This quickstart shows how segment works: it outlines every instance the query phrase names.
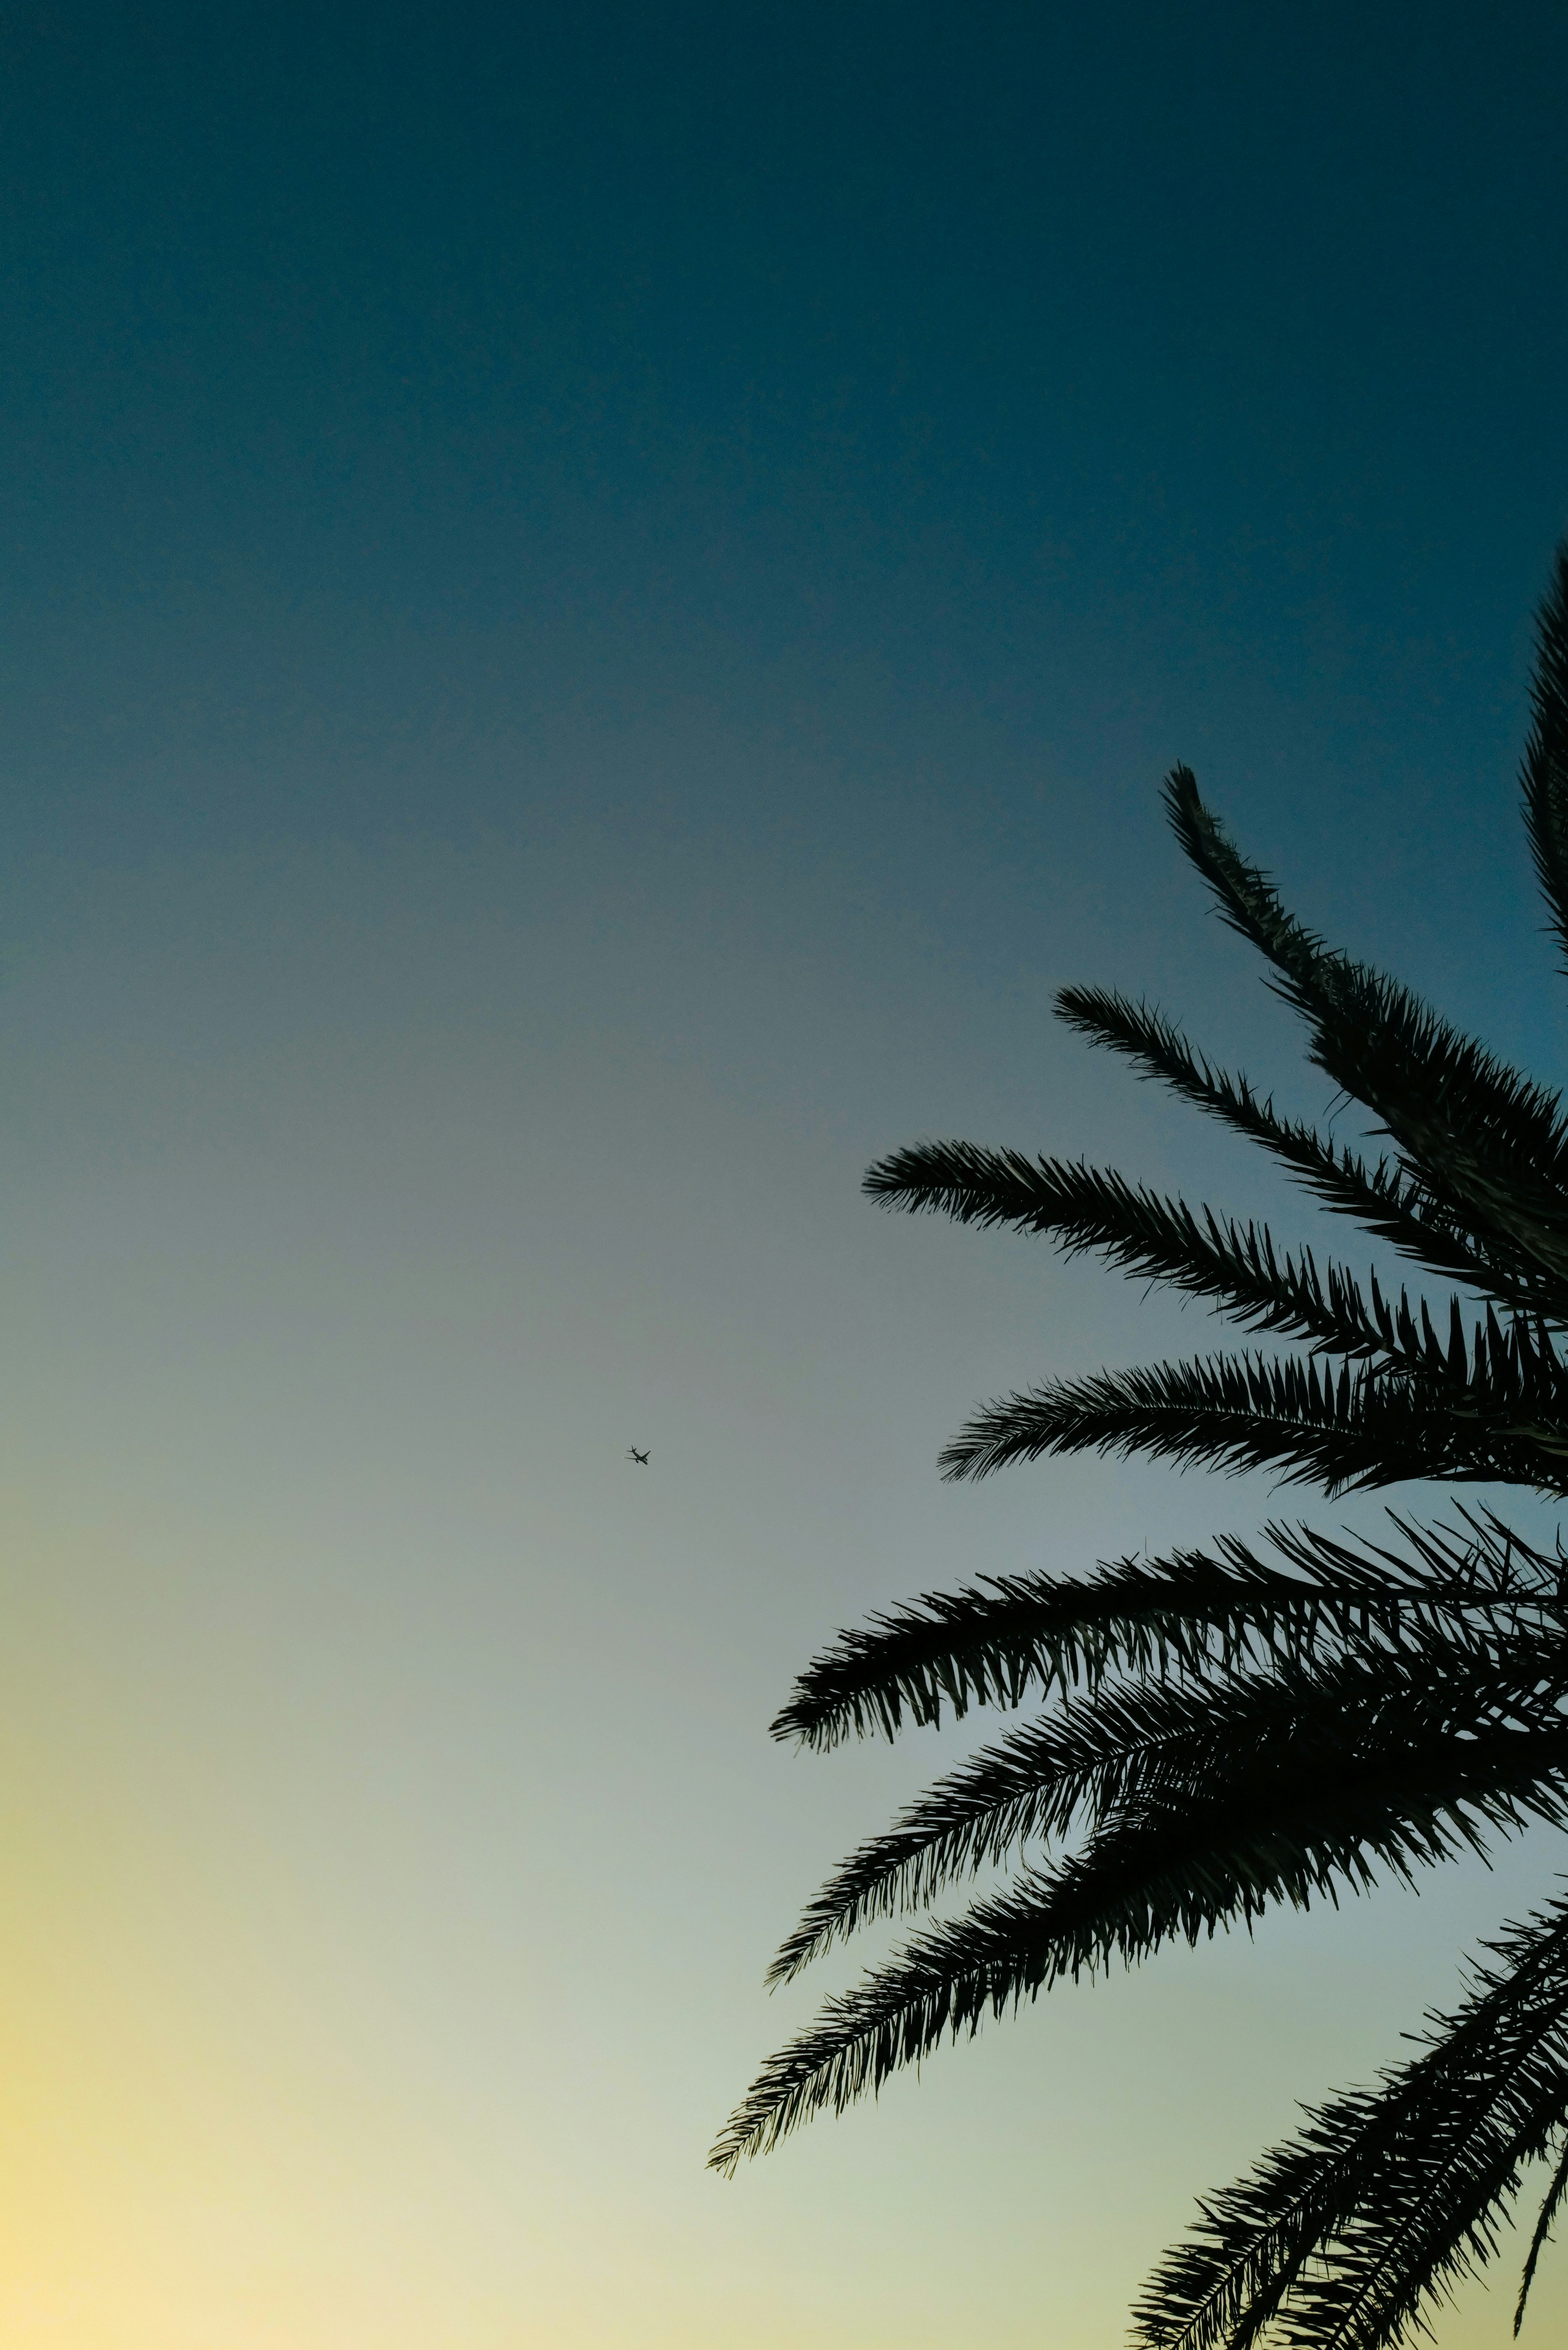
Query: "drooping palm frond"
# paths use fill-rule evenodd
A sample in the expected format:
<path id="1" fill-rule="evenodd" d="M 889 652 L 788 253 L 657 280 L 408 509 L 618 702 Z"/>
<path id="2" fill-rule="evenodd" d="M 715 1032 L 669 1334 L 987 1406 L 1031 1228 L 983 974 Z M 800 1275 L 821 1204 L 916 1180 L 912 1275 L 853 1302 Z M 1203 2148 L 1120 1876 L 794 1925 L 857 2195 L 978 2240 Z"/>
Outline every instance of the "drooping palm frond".
<path id="1" fill-rule="evenodd" d="M 899 1150 L 869 1170 L 862 1188 L 883 1204 L 912 1211 L 942 1212 L 956 1222 L 1053 1236 L 1069 1255 L 1098 1250 L 1127 1272 L 1149 1276 L 1222 1306 L 1241 1326 L 1303 1339 L 1347 1357 L 1401 1351 L 1396 1315 L 1371 1277 L 1369 1299 L 1355 1278 L 1335 1263 L 1321 1275 L 1310 1249 L 1282 1255 L 1267 1228 L 1222 1219 L 1130 1184 L 1115 1172 L 942 1140 Z M 1419 1349 L 1407 1302 L 1402 1321 Z"/>
<path id="2" fill-rule="evenodd" d="M 1380 1427 L 1370 1437 L 1383 1483 L 1392 1475 L 1521 1476 L 1552 1485 L 1568 1466 L 1558 1429 L 1568 1415 L 1568 1370 L 1545 1328 L 1516 1314 L 1504 1328 L 1490 1305 L 1469 1336 L 1458 1298 L 1449 1299 L 1448 1340 L 1439 1337 L 1424 1300 L 1417 1315 L 1403 1292 L 1396 1308 L 1371 1273 L 1365 1287 L 1338 1264 L 1321 1274 L 1309 1251 L 1282 1255 L 1266 1228 L 1241 1227 L 1130 1185 L 1113 1173 L 954 1142 L 917 1145 L 875 1165 L 865 1190 L 888 1205 L 1052 1235 L 1070 1253 L 1098 1249 L 1124 1268 L 1218 1303 L 1241 1326 L 1308 1339 L 1315 1348 L 1397 1375 L 1372 1390 L 1384 1422 L 1402 1389 L 1405 1420 L 1418 1419 L 1442 1455 L 1393 1450 Z M 1134 1373 L 1118 1386 L 1116 1435 L 1086 1440 L 1129 1449 L 1167 1450 L 1178 1391 L 1189 1410 L 1194 1378 L 1201 1378 L 1205 1414 L 1196 1443 L 1203 1456 L 1245 1467 L 1292 1457 L 1295 1474 L 1327 1475 L 1321 1434 L 1324 1394 L 1331 1397 L 1337 1444 L 1366 1387 L 1343 1373 L 1336 1388 L 1308 1380 L 1304 1399 L 1279 1392 L 1284 1374 L 1270 1369 L 1265 1398 L 1253 1366 L 1206 1366 Z M 950 1474 L 981 1474 L 1010 1459 L 1080 1446 L 1084 1398 L 1078 1388 L 1018 1397 L 990 1408 L 943 1456 Z M 1222 1378 L 1228 1432 L 1240 1409 L 1251 1424 L 1247 1440 L 1224 1456 L 1213 1434 L 1218 1378 Z M 1282 1440 L 1281 1420 L 1306 1415 L 1314 1430 L 1306 1453 Z M 1357 1430 L 1358 1457 L 1366 1459 L 1368 1436 Z M 1111 1399 L 1098 1394 L 1098 1427 Z M 1354 1480 L 1335 1473 L 1334 1490 Z"/>
<path id="3" fill-rule="evenodd" d="M 1321 1275 L 1310 1249 L 1282 1254 L 1266 1226 L 1241 1225 L 1137 1187 L 1112 1172 L 950 1141 L 927 1143 L 894 1154 L 868 1170 L 863 1188 L 884 1204 L 911 1211 L 942 1211 L 957 1222 L 1049 1234 L 1070 1254 L 1097 1249 L 1119 1266 L 1215 1303 L 1243 1327 L 1298 1337 L 1353 1362 L 1367 1358 L 1435 1387 L 1434 1403 L 1468 1419 L 1509 1409 L 1521 1440 L 1531 1441 L 1541 1422 L 1568 1413 L 1568 1369 L 1545 1327 L 1516 1313 L 1504 1328 L 1489 1303 L 1469 1338 L 1459 1301 L 1449 1298 L 1448 1340 L 1440 1339 L 1424 1300 L 1415 1314 L 1404 1291 L 1396 1308 L 1371 1271 L 1365 1287 L 1341 1265 L 1331 1263 Z"/>
<path id="4" fill-rule="evenodd" d="M 849 1994 L 826 2002 L 815 2023 L 766 2064 L 711 2158 L 719 2169 L 768 2147 L 815 2112 L 843 2107 L 905 2065 L 1067 1978 L 1139 1961 L 1172 1940 L 1197 1940 L 1286 1901 L 1298 1908 L 1372 1887 L 1379 1868 L 1407 1880 L 1417 1869 L 1485 1846 L 1486 1833 L 1513 1833 L 1527 1817 L 1568 1822 L 1568 1721 L 1555 1712 L 1529 1727 L 1459 1728 L 1416 1717 L 1414 1677 L 1402 1685 L 1399 1702 L 1357 1710 L 1347 1686 L 1336 1705 L 1249 1708 L 1241 1740 L 1198 1742 L 1185 1770 L 1147 1789 L 1134 1783 L 1083 1848 L 1048 1870 L 1025 1869 L 1011 1888 L 926 1931 Z"/>
<path id="5" fill-rule="evenodd" d="M 1488 1510 L 1432 1532 L 1398 1519 L 1387 1547 L 1272 1527 L 1268 1557 L 1241 1542 L 1102 1566 L 1081 1579 L 1013 1575 L 923 1598 L 841 1637 L 806 1669 L 773 1730 L 813 1747 L 1035 1698 L 1045 1711 L 960 1765 L 848 1857 L 807 1908 L 774 1962 L 778 1982 L 873 1918 L 919 1910 L 988 1868 L 1014 1871 L 1002 1888 L 920 1932 L 766 2064 L 713 2152 L 722 2169 L 1060 1981 L 1250 1921 L 1274 1904 L 1335 1900 L 1542 1821 L 1568 1826 L 1568 1556 L 1521 1543 Z M 1163 1014 L 1118 993 L 1069 988 L 1056 1001 L 1068 1024 L 1266 1150 L 1314 1201 L 1459 1292 L 1434 1305 L 1274 1239 L 1257 1221 L 1217 1214 L 1079 1161 L 931 1141 L 881 1159 L 866 1186 L 884 1205 L 1036 1233 L 1207 1302 L 1247 1332 L 1297 1342 L 1302 1355 L 1223 1357 L 1059 1381 L 987 1406 L 941 1457 L 948 1476 L 981 1476 L 1006 1461 L 1087 1450 L 1272 1472 L 1335 1492 L 1411 1479 L 1507 1481 L 1554 1497 L 1568 1492 L 1568 1122 L 1560 1096 L 1505 1064 L 1385 974 L 1326 946 L 1237 848 L 1182 765 L 1167 778 L 1166 806 L 1181 847 L 1306 1026 L 1308 1060 L 1370 1115 L 1388 1150 L 1370 1161 L 1291 1118 L 1195 1049 Z M 1138 2314 L 1143 2350 L 1242 2350 L 1270 2334 L 1288 2350 L 1384 2350 L 1491 2251 L 1529 2162 L 1555 2164 L 1525 2261 L 1516 2332 L 1547 2236 L 1568 2193 L 1568 1900 L 1509 1931 L 1467 1998 L 1410 2064 L 1309 2114 L 1305 2130 L 1204 2210 L 1200 2227 L 1158 2271 Z M 1543 607 L 1523 781 L 1526 827 L 1553 928 L 1568 968 L 1568 545 Z"/>
<path id="6" fill-rule="evenodd" d="M 1299 1667 L 1342 1653 L 1375 1654 L 1431 1624 L 1456 1639 L 1471 1622 L 1483 1628 L 1562 1625 L 1568 1615 L 1568 1565 L 1522 1541 L 1493 1517 L 1459 1512 L 1455 1527 L 1423 1528 L 1395 1518 L 1399 1547 L 1347 1544 L 1312 1528 L 1274 1525 L 1266 1530 L 1273 1559 L 1235 1536 L 1161 1560 L 1122 1559 L 1078 1578 L 1040 1575 L 989 1578 L 970 1588 L 926 1596 L 843 1634 L 805 1669 L 772 1734 L 824 1752 L 851 1735 L 897 1735 L 906 1721 L 932 1726 L 981 1704 L 1016 1709 L 1031 1692 L 1093 1695 L 1116 1674 L 1208 1678 L 1269 1663 Z"/>
<path id="7" fill-rule="evenodd" d="M 1284 1482 L 1317 1482 L 1332 1496 L 1412 1479 L 1527 1482 L 1545 1491 L 1568 1492 L 1568 1438 L 1546 1419 L 1517 1423 L 1507 1393 L 1485 1369 L 1469 1384 L 1468 1406 L 1439 1408 L 1417 1380 L 1345 1363 L 1335 1371 L 1315 1360 L 1225 1357 L 1137 1368 L 1051 1384 L 994 1401 L 976 1414 L 940 1456 L 949 1479 L 980 1478 L 1010 1462 L 1089 1451 L 1122 1457 L 1142 1454 L 1231 1470 L 1272 1468 Z"/>
<path id="8" fill-rule="evenodd" d="M 1513 2323 L 1513 2336 L 1519 2336 L 1541 2254 L 1548 2241 L 1568 2189 L 1568 2137 L 1566 2137 L 1551 2185 L 1541 2207 L 1521 2274 Z"/>
<path id="9" fill-rule="evenodd" d="M 1298 1757 L 1329 1743 L 1341 1755 L 1350 1722 L 1362 1724 L 1397 1706 L 1400 1737 L 1485 1738 L 1501 1727 L 1546 1734 L 1552 1744 L 1567 1726 L 1555 1711 L 1568 1683 L 1568 1661 L 1559 1632 L 1450 1621 L 1439 1628 L 1426 1620 L 1398 1626 L 1398 1655 L 1391 1669 L 1388 1643 L 1376 1639 L 1309 1664 L 1288 1659 L 1242 1678 L 1158 1679 L 1097 1692 L 982 1751 L 910 1804 L 890 1830 L 858 1847 L 813 1900 L 770 1969 L 770 1981 L 782 1982 L 868 1918 L 926 1907 L 950 1884 L 1005 1860 L 1025 1845 L 1064 1839 L 1076 1825 L 1097 1830 L 1136 1804 L 1179 1808 L 1202 1802 L 1219 1783 L 1272 1764 L 1286 1741 Z"/>
<path id="10" fill-rule="evenodd" d="M 1558 1901 L 1490 1947 L 1501 1964 L 1480 1969 L 1470 1994 L 1455 2014 L 1431 2018 L 1428 2046 L 1373 2090 L 1349 2093 L 1308 2114 L 1306 2128 L 1231 2188 L 1202 2204 L 1199 2225 L 1157 2268 L 1134 2314 L 1141 2350 L 1239 2350 L 1277 2323 L 1285 2342 L 1364 2350 L 1389 2342 L 1496 2247 L 1495 2224 L 1516 2196 L 1524 2165 L 1548 2148 L 1568 2113 L 1568 1902 Z"/>

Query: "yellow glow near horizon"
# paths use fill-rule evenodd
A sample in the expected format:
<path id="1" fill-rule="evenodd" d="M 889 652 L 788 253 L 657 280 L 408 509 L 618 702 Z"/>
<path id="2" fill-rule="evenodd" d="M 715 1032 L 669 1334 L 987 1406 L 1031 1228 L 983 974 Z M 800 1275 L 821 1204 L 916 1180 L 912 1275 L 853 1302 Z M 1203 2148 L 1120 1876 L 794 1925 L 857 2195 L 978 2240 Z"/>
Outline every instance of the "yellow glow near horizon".
<path id="1" fill-rule="evenodd" d="M 557 940 L 517 948 L 478 868 L 334 857 L 271 874 L 157 874 L 108 886 L 79 942 L 8 996 L 0 1457 L 0 2339 L 20 2350 L 950 2350 L 953 2341 L 1113 2350 L 1143 2272 L 1210 2189 L 1294 2124 L 1294 2101 L 1369 2074 L 1454 1983 L 1458 1952 L 1533 1897 L 1556 1848 L 1540 1840 L 1479 1871 L 1162 1959 L 1131 1978 L 1067 1989 L 722 2184 L 703 2170 L 711 2137 L 755 2064 L 857 1961 L 768 2001 L 760 1976 L 776 1938 L 831 1862 L 963 1745 L 929 1735 L 809 1761 L 773 1749 L 765 1727 L 794 1666 L 834 1627 L 913 1589 L 1049 1557 L 1066 1565 L 1264 1515 L 1255 1491 L 1075 1463 L 971 1492 L 938 1486 L 929 1462 L 958 1401 L 1050 1358 L 1151 1351 L 1180 1324 L 1088 1273 L 964 1234 L 889 1229 L 854 1193 L 866 1138 L 812 1128 L 748 1076 L 769 1002 L 833 1037 L 837 980 L 768 982 L 709 1072 L 605 1044 L 583 979 L 557 1020 L 460 1021 L 450 1001 L 548 1006 L 563 985 Z M 869 1129 L 912 1131 L 930 1079 L 919 1053 L 869 1105 L 849 1046 L 836 1079 Z M 1504 2343 L 1513 2281 L 1509 2262 L 1439 2329 L 1445 2350 Z M 201 1027 L 221 991 L 262 1011 L 244 1047 Z M 410 950 L 401 915 L 422 876 L 440 915 Z M 648 995 L 647 960 L 628 949 L 614 1016 Z M 313 960 L 275 979 L 278 938 L 298 931 Z M 1549 2261 L 1534 2326 L 1568 2306 Z M 654 1448 L 648 1475 L 622 1462 L 630 1436 Z M 989 1127 L 957 1093 L 936 1114 Z M 363 980 L 375 1016 L 337 1009 Z M 688 984 L 721 1003 L 722 967 Z"/>

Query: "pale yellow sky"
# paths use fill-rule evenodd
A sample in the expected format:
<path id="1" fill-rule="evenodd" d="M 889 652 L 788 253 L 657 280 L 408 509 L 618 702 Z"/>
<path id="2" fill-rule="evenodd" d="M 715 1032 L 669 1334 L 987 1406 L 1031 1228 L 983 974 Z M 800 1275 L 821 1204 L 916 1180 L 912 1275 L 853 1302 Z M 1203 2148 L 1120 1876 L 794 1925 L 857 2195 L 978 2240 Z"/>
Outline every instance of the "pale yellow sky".
<path id="1" fill-rule="evenodd" d="M 920 1039 L 923 949 L 905 958 L 909 1035 L 856 1099 L 853 1055 L 810 1010 L 810 968 L 758 969 L 732 940 L 654 966 L 632 935 L 582 971 L 500 919 L 507 885 L 480 862 L 429 861 L 422 927 L 400 921 L 421 867 L 415 854 L 112 878 L 17 971 L 0 1007 L 0 1276 L 8 1333 L 0 1380 L 0 2338 L 18 2350 L 935 2350 L 957 2341 L 1112 2350 L 1141 2275 L 1192 2205 L 1293 2124 L 1293 2102 L 1368 2076 L 1428 2003 L 1452 1998 L 1459 1948 L 1531 1900 L 1559 1849 L 1540 1836 L 1500 1866 L 1159 1960 L 1134 1978 L 1063 1991 L 723 2183 L 704 2171 L 707 2145 L 756 2063 L 819 1995 L 762 1991 L 772 1945 L 833 1859 L 953 1750 L 939 1737 L 809 1759 L 774 1750 L 765 1723 L 810 1648 L 872 1605 L 983 1568 L 1085 1557 L 1267 1515 L 1267 1488 L 1081 1464 L 943 1489 L 931 1458 L 971 1398 L 1054 1364 L 1189 1340 L 1194 1320 L 1025 1243 L 888 1222 L 857 1197 L 862 1156 L 932 1123 L 1032 1138 L 1004 1068 L 1033 1020 L 1027 1003 L 1006 1014 L 989 1061 L 934 1078 Z M 1134 1089 L 1121 1109 L 1052 1042 L 1054 1128 L 1178 1168 L 1189 1142 Z M 757 1081 L 803 1018 L 840 1091 L 832 1101 Z M 1439 2330 L 1445 2350 L 1506 2341 L 1513 2262 Z M 1547 2340 L 1568 2309 L 1568 2281 L 1549 2260 L 1532 2326 Z M 681 994 L 731 1007 L 693 1059 Z M 841 1027 L 869 1016 L 839 973 Z"/>

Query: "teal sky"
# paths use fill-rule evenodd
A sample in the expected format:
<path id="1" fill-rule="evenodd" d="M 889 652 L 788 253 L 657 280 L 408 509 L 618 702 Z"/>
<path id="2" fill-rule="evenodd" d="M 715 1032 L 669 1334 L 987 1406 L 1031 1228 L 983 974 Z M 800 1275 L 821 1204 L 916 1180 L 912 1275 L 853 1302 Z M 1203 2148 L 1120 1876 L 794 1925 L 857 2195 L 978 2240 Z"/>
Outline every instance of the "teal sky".
<path id="1" fill-rule="evenodd" d="M 1140 2276 L 1191 2210 L 1314 2096 L 1389 2059 L 1471 1946 L 1563 1865 L 1544 1835 L 1480 1868 L 1062 1994 L 722 2185 L 702 2158 L 756 2063 L 854 1963 L 770 2002 L 763 1967 L 831 1861 L 959 1749 L 950 1738 L 807 1761 L 765 1736 L 795 1668 L 842 1623 L 979 1572 L 1093 1559 L 1292 1513 L 1372 1526 L 1377 1509 L 1087 1461 L 945 1488 L 935 1454 L 976 1399 L 1034 1378 L 1207 1343 L 1210 1325 L 1039 1244 L 878 1217 L 857 1192 L 868 1159 L 928 1132 L 1069 1152 L 1311 1230 L 1266 1172 L 1065 1037 L 1049 1003 L 1069 979 L 1145 990 L 1293 1106 L 1325 1111 L 1289 1029 L 1163 837 L 1157 785 L 1179 756 L 1303 914 L 1553 1077 L 1568 1040 L 1516 810 L 1533 606 L 1568 515 L 1568 28 L 1559 10 L 1066 8 L 97 11 L 42 5 L 11 17 L 0 101 L 5 792 L 0 795 L 0 1491 L 6 1508 L 0 1716 L 0 2332 L 25 2350 L 693 2350 L 1113 2345 Z M 1508 2277 L 1445 2323 L 1443 2350 L 1508 2339 Z M 1532 2323 L 1568 2317 L 1562 2262 Z"/>

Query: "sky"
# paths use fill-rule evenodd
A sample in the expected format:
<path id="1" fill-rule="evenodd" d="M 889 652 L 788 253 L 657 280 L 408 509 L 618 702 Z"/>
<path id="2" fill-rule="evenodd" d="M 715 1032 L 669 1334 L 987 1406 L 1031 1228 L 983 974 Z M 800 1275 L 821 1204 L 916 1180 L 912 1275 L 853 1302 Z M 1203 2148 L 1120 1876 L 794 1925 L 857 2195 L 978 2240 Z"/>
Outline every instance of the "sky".
<path id="1" fill-rule="evenodd" d="M 1209 1344 L 1204 1318 L 1036 1243 L 880 1216 L 857 1188 L 869 1159 L 927 1133 L 1090 1157 L 1309 1237 L 1313 1214 L 1241 1152 L 1068 1037 L 1050 1004 L 1071 980 L 1145 992 L 1292 1107 L 1330 1113 L 1292 1030 L 1163 833 L 1158 783 L 1178 757 L 1303 915 L 1551 1078 L 1568 1038 L 1516 808 L 1535 603 L 1568 516 L 1568 22 L 1557 7 L 1107 5 L 517 7 L 34 6 L 4 17 L 0 196 L 0 2334 L 17 2350 L 758 2350 L 1110 2349 L 1140 2280 L 1193 2210 L 1327 2090 L 1366 2079 L 1563 1865 L 1544 1832 L 1479 1865 L 1062 1991 L 722 2183 L 704 2156 L 758 2064 L 858 1961 L 769 1999 L 766 1960 L 838 1855 L 965 1749 L 965 1730 L 803 1758 L 766 1735 L 795 1670 L 838 1628 L 916 1591 L 1303 1518 L 1378 1528 L 1382 1505 L 1088 1460 L 943 1486 L 935 1456 L 976 1401 L 1022 1383 Z M 1440 2350 L 1502 2350 L 1517 2261 L 1438 2322 Z M 1568 2261 L 1539 2283 L 1532 2334 L 1568 2321 Z"/>

